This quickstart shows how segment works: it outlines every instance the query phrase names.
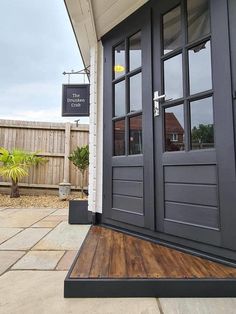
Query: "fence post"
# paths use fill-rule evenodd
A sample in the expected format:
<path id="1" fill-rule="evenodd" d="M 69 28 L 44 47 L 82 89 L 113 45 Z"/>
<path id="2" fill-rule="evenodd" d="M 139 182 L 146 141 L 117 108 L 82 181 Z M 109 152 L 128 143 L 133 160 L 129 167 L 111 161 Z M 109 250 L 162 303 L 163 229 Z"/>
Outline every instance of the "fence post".
<path id="1" fill-rule="evenodd" d="M 70 154 L 70 135 L 71 125 L 69 121 L 65 126 L 65 146 L 64 163 L 64 177 L 63 181 L 69 183 L 70 178 L 69 177 L 69 170 L 70 162 L 68 158 Z"/>

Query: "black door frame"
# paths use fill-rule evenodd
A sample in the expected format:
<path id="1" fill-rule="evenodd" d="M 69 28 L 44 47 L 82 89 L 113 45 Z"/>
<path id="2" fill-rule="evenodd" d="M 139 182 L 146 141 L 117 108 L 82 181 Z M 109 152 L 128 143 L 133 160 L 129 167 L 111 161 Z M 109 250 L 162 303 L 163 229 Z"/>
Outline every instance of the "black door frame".
<path id="1" fill-rule="evenodd" d="M 216 123 L 222 123 L 221 131 L 218 131 L 216 135 L 219 139 L 218 143 L 224 143 L 224 145 L 217 145 L 217 162 L 219 166 L 219 183 L 222 187 L 220 195 L 220 203 L 223 209 L 223 216 L 221 213 L 222 240 L 221 244 L 223 247 L 235 250 L 236 248 L 236 234 L 235 229 L 236 213 L 235 209 L 236 199 L 236 174 L 234 126 L 234 121 L 232 91 L 232 73 L 230 55 L 230 46 L 228 14 L 228 1 L 215 0 L 211 0 L 212 6 L 212 13 L 215 17 L 212 22 L 213 34 L 215 38 L 215 50 L 218 51 L 217 57 L 213 59 L 213 68 L 218 68 L 218 75 L 221 76 L 221 80 L 215 81 L 215 96 L 218 100 L 217 111 L 217 119 Z M 221 121 L 222 110 L 224 112 L 225 118 L 225 123 Z M 226 95 L 220 94 L 220 86 L 222 89 L 222 85 Z M 228 104 L 226 108 L 219 104 Z M 230 137 L 226 137 L 226 134 L 230 134 Z"/>

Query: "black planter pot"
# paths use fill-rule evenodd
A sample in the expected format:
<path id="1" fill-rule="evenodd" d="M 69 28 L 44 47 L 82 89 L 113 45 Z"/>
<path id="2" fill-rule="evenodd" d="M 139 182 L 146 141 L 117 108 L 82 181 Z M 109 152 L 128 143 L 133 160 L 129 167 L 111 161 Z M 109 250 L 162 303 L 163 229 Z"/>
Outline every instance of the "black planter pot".
<path id="1" fill-rule="evenodd" d="M 91 224 L 92 221 L 91 212 L 88 212 L 88 200 L 73 200 L 69 201 L 69 224 Z"/>

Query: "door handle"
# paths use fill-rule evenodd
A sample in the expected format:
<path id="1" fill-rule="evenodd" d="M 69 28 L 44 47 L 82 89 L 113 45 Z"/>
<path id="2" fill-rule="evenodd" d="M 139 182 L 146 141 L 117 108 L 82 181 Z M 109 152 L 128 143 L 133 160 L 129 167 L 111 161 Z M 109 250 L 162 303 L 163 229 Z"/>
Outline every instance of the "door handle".
<path id="1" fill-rule="evenodd" d="M 154 117 L 155 117 L 160 115 L 160 100 L 165 98 L 166 96 L 165 94 L 161 95 L 159 95 L 159 91 L 156 91 L 155 90 L 153 99 L 154 103 L 154 108 L 153 113 L 154 111 Z"/>

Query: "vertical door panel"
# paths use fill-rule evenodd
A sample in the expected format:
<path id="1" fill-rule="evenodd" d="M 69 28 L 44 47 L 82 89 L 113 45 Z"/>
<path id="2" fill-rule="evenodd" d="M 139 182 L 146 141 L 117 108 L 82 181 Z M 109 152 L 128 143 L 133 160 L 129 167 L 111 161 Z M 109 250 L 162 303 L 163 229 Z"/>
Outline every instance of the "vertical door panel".
<path id="1" fill-rule="evenodd" d="M 140 11 L 134 14 L 103 38 L 105 56 L 104 71 L 104 173 L 103 177 L 104 187 L 104 198 L 103 202 L 104 216 L 111 223 L 115 221 L 146 228 L 154 229 L 154 206 L 153 197 L 154 193 L 153 156 L 153 146 L 150 142 L 152 135 L 152 109 L 151 70 L 151 14 L 150 7 L 145 7 Z"/>
<path id="2" fill-rule="evenodd" d="M 192 240 L 229 248 L 236 248 L 235 241 L 236 233 L 232 225 L 232 217 L 236 218 L 236 212 L 233 208 L 235 203 L 235 167 L 232 106 L 227 19 L 227 1 L 188 0 L 176 1 L 167 0 L 158 2 L 153 5 L 153 41 L 154 91 L 158 91 L 166 96 L 160 103 L 160 115 L 154 118 L 155 172 L 156 218 L 156 227 L 158 231 Z"/>

